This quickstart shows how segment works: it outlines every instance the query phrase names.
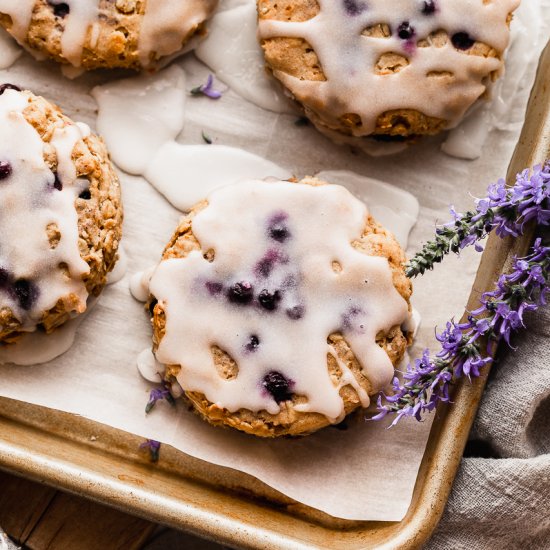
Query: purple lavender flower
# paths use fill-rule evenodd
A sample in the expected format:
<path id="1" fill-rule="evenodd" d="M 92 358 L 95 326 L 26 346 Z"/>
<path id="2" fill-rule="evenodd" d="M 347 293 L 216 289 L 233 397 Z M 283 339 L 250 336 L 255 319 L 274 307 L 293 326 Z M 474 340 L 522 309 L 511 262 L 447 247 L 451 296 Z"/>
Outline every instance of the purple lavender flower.
<path id="1" fill-rule="evenodd" d="M 212 74 L 209 74 L 206 83 L 196 87 L 189 92 L 194 96 L 203 95 L 215 100 L 222 98 L 222 92 L 215 90 L 213 86 L 214 82 L 214 78 Z"/>
<path id="2" fill-rule="evenodd" d="M 494 230 L 501 237 L 511 236 L 516 237 L 523 233 L 526 223 L 535 222 L 542 226 L 550 226 L 550 160 L 545 163 L 534 167 L 532 171 L 525 170 L 517 174 L 515 185 L 508 187 L 503 179 L 489 186 L 486 197 L 476 201 L 476 209 L 462 214 L 451 208 L 452 221 L 436 229 L 436 236 L 434 240 L 427 243 L 420 252 L 413 257 L 406 267 L 407 275 L 412 278 L 432 268 L 451 252 L 458 254 L 464 248 L 473 244 L 479 252 L 484 249 L 477 243 Z"/>
<path id="3" fill-rule="evenodd" d="M 145 448 L 149 449 L 150 456 L 150 460 L 155 463 L 158 462 L 159 458 L 161 443 L 154 440 L 148 439 L 140 445 L 140 450 Z"/>
<path id="4" fill-rule="evenodd" d="M 372 420 L 379 420 L 390 414 L 396 414 L 392 427 L 402 418 L 411 416 L 420 421 L 423 413 L 431 412 L 439 402 L 449 402 L 449 387 L 454 380 L 464 377 L 479 377 L 482 368 L 494 361 L 491 356 L 497 344 L 503 340 L 510 346 L 510 336 L 524 325 L 524 316 L 526 312 L 534 311 L 545 305 L 550 291 L 550 248 L 543 245 L 541 239 L 537 239 L 528 257 L 515 259 L 512 272 L 500 276 L 494 290 L 482 294 L 480 307 L 470 313 L 466 322 L 457 324 L 453 321 L 448 322 L 444 330 L 436 336 L 442 347 L 435 356 L 431 356 L 429 350 L 425 350 L 421 358 L 408 365 L 402 383 L 396 377 L 393 382 L 393 395 L 381 394 L 378 399 L 378 413 Z"/>
<path id="5" fill-rule="evenodd" d="M 150 391 L 150 395 L 149 400 L 145 408 L 146 415 L 155 407 L 155 406 L 158 401 L 164 399 L 168 401 L 171 405 L 175 405 L 175 401 L 165 383 L 161 388 L 155 388 Z"/>

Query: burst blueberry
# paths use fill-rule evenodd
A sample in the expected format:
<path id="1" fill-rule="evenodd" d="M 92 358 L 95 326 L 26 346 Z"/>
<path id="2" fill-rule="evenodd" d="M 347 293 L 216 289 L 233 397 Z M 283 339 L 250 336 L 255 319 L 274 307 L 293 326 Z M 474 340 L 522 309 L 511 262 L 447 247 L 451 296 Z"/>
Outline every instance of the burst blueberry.
<path id="1" fill-rule="evenodd" d="M 260 277 L 265 278 L 269 276 L 278 261 L 284 260 L 284 259 L 277 250 L 269 250 L 265 255 L 256 265 L 254 269 L 255 274 Z"/>
<path id="2" fill-rule="evenodd" d="M 12 173 L 12 167 L 10 163 L 6 161 L 0 161 L 0 180 L 3 180 L 8 178 Z"/>
<path id="3" fill-rule="evenodd" d="M 227 292 L 227 297 L 229 301 L 236 304 L 245 305 L 250 303 L 253 299 L 254 290 L 252 285 L 246 281 L 242 281 L 237 283 L 236 283 L 229 288 Z"/>
<path id="4" fill-rule="evenodd" d="M 79 194 L 79 198 L 82 199 L 87 200 L 91 199 L 91 193 L 89 189 L 85 189 Z"/>
<path id="5" fill-rule="evenodd" d="M 38 289 L 34 283 L 26 279 L 19 279 L 14 282 L 13 287 L 13 293 L 21 308 L 26 311 L 30 310 L 38 297 L 39 292 Z"/>
<path id="6" fill-rule="evenodd" d="M 279 303 L 282 297 L 280 291 L 269 292 L 267 289 L 263 289 L 258 296 L 258 301 L 263 308 L 269 311 L 273 311 L 277 309 Z"/>
<path id="7" fill-rule="evenodd" d="M 292 382 L 279 372 L 275 371 L 271 371 L 263 378 L 262 385 L 265 389 L 273 398 L 278 403 L 280 403 L 292 399 L 292 393 L 291 389 Z"/>
<path id="8" fill-rule="evenodd" d="M 454 34 L 451 39 L 453 46 L 458 49 L 464 51 L 469 49 L 475 44 L 475 40 L 470 37 L 468 33 L 464 32 L 460 32 Z"/>
<path id="9" fill-rule="evenodd" d="M 210 294 L 213 295 L 217 295 L 221 293 L 223 289 L 223 285 L 221 283 L 212 281 L 208 281 L 204 284 Z"/>
<path id="10" fill-rule="evenodd" d="M 368 8 L 365 2 L 358 0 L 343 0 L 343 5 L 345 10 L 348 15 L 355 16 L 359 15 Z"/>
<path id="11" fill-rule="evenodd" d="M 303 317 L 305 312 L 305 308 L 302 305 L 298 305 L 287 309 L 286 312 L 287 316 L 292 320 L 299 320 Z"/>

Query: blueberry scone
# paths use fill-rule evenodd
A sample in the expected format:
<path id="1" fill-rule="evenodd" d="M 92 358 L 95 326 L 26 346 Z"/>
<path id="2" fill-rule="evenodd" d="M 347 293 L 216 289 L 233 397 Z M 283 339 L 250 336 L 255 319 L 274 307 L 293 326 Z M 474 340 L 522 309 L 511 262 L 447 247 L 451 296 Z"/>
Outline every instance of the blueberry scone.
<path id="1" fill-rule="evenodd" d="M 86 310 L 88 297 L 99 295 L 106 282 L 106 275 L 114 266 L 121 236 L 122 214 L 119 183 L 103 143 L 86 125 L 73 122 L 46 100 L 8 84 L 0 85 L 0 345 L 14 344 L 23 334 L 39 330 L 49 334 L 69 320 Z"/>
<path id="2" fill-rule="evenodd" d="M 191 44 L 192 40 L 205 34 L 205 21 L 210 17 L 217 6 L 219 0 L 0 0 L 0 25 L 7 29 L 20 44 L 39 57 L 48 58 L 83 69 L 112 68 L 153 68 Z"/>
<path id="3" fill-rule="evenodd" d="M 433 134 L 456 126 L 477 100 L 488 96 L 491 85 L 503 72 L 503 56 L 509 41 L 509 29 L 512 13 L 519 6 L 519 0 L 258 0 L 259 34 L 268 69 L 300 105 L 318 129 L 340 141 L 354 142 L 368 136 L 380 140 L 412 140 L 417 136 Z"/>
<path id="4" fill-rule="evenodd" d="M 153 352 L 165 369 L 167 383 L 178 382 L 195 411 L 212 424 L 229 426 L 262 437 L 304 435 L 340 421 L 350 412 L 369 405 L 370 397 L 390 385 L 397 364 L 405 353 L 409 336 L 403 324 L 409 319 L 411 284 L 403 272 L 404 254 L 394 237 L 369 216 L 366 206 L 342 187 L 307 178 L 299 182 L 277 181 L 246 181 L 218 189 L 182 220 L 152 275 L 149 288 L 153 330 Z"/>

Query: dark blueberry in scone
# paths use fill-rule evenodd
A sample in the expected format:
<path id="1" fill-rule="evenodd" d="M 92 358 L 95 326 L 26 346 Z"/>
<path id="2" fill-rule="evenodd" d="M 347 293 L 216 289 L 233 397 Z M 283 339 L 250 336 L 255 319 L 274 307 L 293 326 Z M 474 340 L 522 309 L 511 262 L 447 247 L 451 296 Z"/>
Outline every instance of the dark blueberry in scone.
<path id="1" fill-rule="evenodd" d="M 6 179 L 7 178 L 11 175 L 12 171 L 12 167 L 10 163 L 5 161 L 0 161 L 0 180 Z"/>
<path id="2" fill-rule="evenodd" d="M 269 311 L 274 311 L 277 307 L 282 297 L 280 291 L 269 292 L 266 288 L 260 292 L 258 297 L 258 301 L 263 308 Z"/>
<path id="3" fill-rule="evenodd" d="M 63 188 L 62 182 L 60 180 L 57 173 L 54 173 L 55 178 L 54 181 L 53 186 L 56 190 L 61 191 Z"/>
<path id="4" fill-rule="evenodd" d="M 276 224 L 270 228 L 270 237 L 274 240 L 281 243 L 285 242 L 290 236 L 290 232 L 286 226 L 282 224 Z"/>
<path id="5" fill-rule="evenodd" d="M 150 302 L 148 307 L 151 317 L 154 315 L 154 309 L 157 304 L 158 304 L 158 300 L 155 298 L 153 298 Z"/>
<path id="6" fill-rule="evenodd" d="M 8 284 L 10 279 L 10 275 L 7 269 L 3 268 L 0 268 L 0 288 L 5 288 L 7 284 Z"/>
<path id="7" fill-rule="evenodd" d="M 17 86 L 9 83 L 5 83 L 0 85 L 0 95 L 2 95 L 3 94 L 5 90 L 10 89 L 17 91 L 22 91 L 20 90 L 22 89 Z"/>
<path id="8" fill-rule="evenodd" d="M 460 32 L 454 34 L 451 39 L 452 43 L 454 47 L 460 50 L 467 50 L 471 48 L 474 44 L 475 40 L 470 37 L 467 32 Z"/>
<path id="9" fill-rule="evenodd" d="M 436 10 L 436 5 L 435 0 L 425 0 L 423 3 L 422 10 L 422 14 L 427 15 L 432 15 Z"/>
<path id="10" fill-rule="evenodd" d="M 405 22 L 401 23 L 398 28 L 397 31 L 399 38 L 404 39 L 402 40 L 407 40 L 413 37 L 415 33 L 415 29 L 411 26 L 409 22 L 405 21 Z"/>
<path id="11" fill-rule="evenodd" d="M 20 306 L 24 310 L 29 310 L 32 306 L 38 297 L 39 291 L 36 285 L 32 282 L 28 280 L 24 279 L 20 279 L 15 281 L 13 285 L 13 293 L 18 301 Z"/>
<path id="12" fill-rule="evenodd" d="M 258 336 L 254 334 L 250 336 L 248 341 L 245 347 L 247 351 L 252 352 L 256 350 L 260 344 L 260 340 Z"/>
<path id="13" fill-rule="evenodd" d="M 262 384 L 263 386 L 269 393 L 277 403 L 290 400 L 292 397 L 292 393 L 290 389 L 291 382 L 283 375 L 276 371 L 270 371 L 264 378 Z"/>
<path id="14" fill-rule="evenodd" d="M 53 11 L 55 16 L 58 17 L 63 18 L 67 16 L 70 12 L 70 8 L 68 4 L 62 2 L 60 3 L 56 2 L 52 0 L 49 0 L 48 4 L 53 7 Z"/>
<path id="15" fill-rule="evenodd" d="M 250 282 L 244 281 L 236 283 L 230 287 L 227 293 L 227 296 L 230 302 L 243 305 L 249 304 L 253 298 L 253 287 Z"/>

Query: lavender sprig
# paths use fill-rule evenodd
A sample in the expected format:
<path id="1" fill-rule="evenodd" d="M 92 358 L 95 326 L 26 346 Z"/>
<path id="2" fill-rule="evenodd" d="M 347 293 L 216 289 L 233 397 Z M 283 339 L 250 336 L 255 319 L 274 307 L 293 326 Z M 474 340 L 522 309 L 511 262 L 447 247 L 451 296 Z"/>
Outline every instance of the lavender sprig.
<path id="1" fill-rule="evenodd" d="M 484 238 L 494 229 L 500 237 L 511 236 L 516 237 L 523 233 L 525 224 L 534 220 L 540 225 L 550 225 L 550 161 L 546 161 L 543 165 L 538 165 L 531 170 L 526 170 L 516 175 L 516 183 L 511 187 L 507 187 L 503 178 L 488 188 L 487 197 L 476 201 L 476 209 L 462 214 L 455 212 L 452 208 L 453 221 L 437 228 L 435 239 L 425 244 L 421 251 L 414 256 L 406 266 L 407 277 L 413 278 L 433 268 L 435 263 L 440 263 L 445 256 L 451 252 L 458 253 L 465 247 L 476 243 Z"/>
<path id="2" fill-rule="evenodd" d="M 550 293 L 550 247 L 543 246 L 541 239 L 537 239 L 528 257 L 515 259 L 512 273 L 501 275 L 494 290 L 483 294 L 480 307 L 471 312 L 466 323 L 457 324 L 453 321 L 447 323 L 445 330 L 436 336 L 441 345 L 440 351 L 432 357 L 426 348 L 421 358 L 408 365 L 402 385 L 397 376 L 393 381 L 393 395 L 380 395 L 378 399 L 378 414 L 372 420 L 379 420 L 391 413 L 396 415 L 392 427 L 402 418 L 411 416 L 421 421 L 422 414 L 434 410 L 438 402 L 449 402 L 449 387 L 454 380 L 464 377 L 479 377 L 481 368 L 492 362 L 491 353 L 502 339 L 510 346 L 510 337 L 513 332 L 524 326 L 524 316 L 526 312 L 536 310 L 547 303 L 547 297 Z M 481 352 L 484 346 L 487 356 Z"/>
<path id="3" fill-rule="evenodd" d="M 158 463 L 160 453 L 161 443 L 157 441 L 148 439 L 140 445 L 140 449 L 148 448 L 150 457 L 151 462 Z"/>
<path id="4" fill-rule="evenodd" d="M 213 85 L 214 83 L 214 78 L 212 74 L 209 74 L 206 83 L 198 86 L 190 90 L 190 94 L 194 96 L 204 95 L 205 96 L 215 100 L 222 98 L 222 92 L 214 89 Z"/>
<path id="5" fill-rule="evenodd" d="M 145 413 L 148 414 L 155 406 L 158 401 L 164 399 L 170 403 L 171 405 L 175 405 L 175 401 L 170 391 L 165 382 L 162 387 L 152 389 L 150 392 L 149 400 L 146 405 L 145 409 Z"/>

